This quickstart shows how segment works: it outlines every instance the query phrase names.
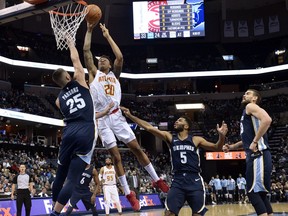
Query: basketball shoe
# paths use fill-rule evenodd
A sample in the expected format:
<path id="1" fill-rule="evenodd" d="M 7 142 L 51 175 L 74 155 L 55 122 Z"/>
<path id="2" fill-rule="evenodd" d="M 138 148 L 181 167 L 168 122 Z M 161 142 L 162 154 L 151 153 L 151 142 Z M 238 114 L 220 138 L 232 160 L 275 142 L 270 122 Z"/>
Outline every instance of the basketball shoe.
<path id="1" fill-rule="evenodd" d="M 130 194 L 126 195 L 126 197 L 131 205 L 134 211 L 136 211 L 140 210 L 141 207 L 139 201 L 136 197 L 136 195 L 134 191 L 131 191 Z"/>
<path id="2" fill-rule="evenodd" d="M 155 180 L 152 184 L 152 186 L 156 188 L 158 188 L 165 193 L 166 193 L 168 192 L 170 188 L 169 187 L 164 180 L 160 178 L 159 180 L 155 182 Z"/>

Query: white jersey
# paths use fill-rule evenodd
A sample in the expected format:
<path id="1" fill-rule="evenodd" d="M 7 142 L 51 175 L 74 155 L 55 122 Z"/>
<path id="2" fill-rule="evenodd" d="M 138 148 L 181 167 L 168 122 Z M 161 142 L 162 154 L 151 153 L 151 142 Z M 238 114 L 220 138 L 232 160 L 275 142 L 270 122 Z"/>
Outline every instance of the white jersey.
<path id="1" fill-rule="evenodd" d="M 114 168 L 114 166 L 112 166 L 109 170 L 106 165 L 105 167 L 104 165 L 103 178 L 106 181 L 102 184 L 105 185 L 116 185 L 116 172 Z"/>
<path id="2" fill-rule="evenodd" d="M 94 104 L 95 111 L 98 112 L 104 111 L 107 106 L 113 101 L 115 105 L 114 106 L 111 110 L 111 112 L 119 107 L 121 100 L 121 88 L 119 80 L 118 80 L 115 75 L 111 70 L 106 76 L 106 74 L 98 70 L 97 71 L 96 75 L 94 79 L 90 84 L 90 87 L 93 100 Z"/>

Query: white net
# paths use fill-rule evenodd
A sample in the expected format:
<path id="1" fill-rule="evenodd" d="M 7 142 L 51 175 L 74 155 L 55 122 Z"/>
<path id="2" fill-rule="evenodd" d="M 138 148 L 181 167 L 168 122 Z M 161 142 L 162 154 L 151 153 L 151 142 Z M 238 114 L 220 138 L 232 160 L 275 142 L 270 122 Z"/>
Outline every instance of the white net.
<path id="1" fill-rule="evenodd" d="M 73 40 L 75 45 L 76 41 L 76 34 L 79 27 L 81 23 L 87 14 L 86 5 L 78 3 L 75 2 L 65 6 L 62 6 L 52 11 L 49 11 L 50 17 L 51 26 L 53 30 L 56 40 L 57 45 L 57 49 L 63 50 L 64 49 L 68 49 L 67 40 L 65 39 L 69 38 L 69 40 Z"/>

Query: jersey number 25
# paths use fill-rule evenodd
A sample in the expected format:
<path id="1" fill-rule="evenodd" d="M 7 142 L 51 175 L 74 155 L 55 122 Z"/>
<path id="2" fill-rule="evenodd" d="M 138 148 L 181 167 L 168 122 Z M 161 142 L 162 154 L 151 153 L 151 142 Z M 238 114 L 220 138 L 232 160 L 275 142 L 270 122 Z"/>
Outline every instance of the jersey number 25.
<path id="1" fill-rule="evenodd" d="M 81 99 L 81 95 L 79 92 L 78 94 L 74 96 L 68 100 L 67 99 L 66 105 L 69 106 L 70 111 L 70 115 L 71 114 L 78 110 L 79 109 L 85 108 L 86 104 L 82 97 Z"/>

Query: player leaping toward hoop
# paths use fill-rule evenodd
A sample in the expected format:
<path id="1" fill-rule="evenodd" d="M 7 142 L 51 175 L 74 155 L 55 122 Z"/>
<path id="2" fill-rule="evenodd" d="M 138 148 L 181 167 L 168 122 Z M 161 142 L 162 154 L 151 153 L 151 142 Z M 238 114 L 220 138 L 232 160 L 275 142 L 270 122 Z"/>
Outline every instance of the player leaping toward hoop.
<path id="1" fill-rule="evenodd" d="M 56 178 L 53 184 L 52 191 L 52 198 L 54 206 L 53 211 L 49 216 L 59 216 L 63 208 L 70 198 L 75 187 L 80 180 L 81 176 L 84 171 L 87 164 L 90 164 L 91 158 L 95 145 L 97 134 L 95 119 L 95 112 L 92 99 L 89 88 L 85 81 L 85 73 L 79 58 L 78 52 L 70 35 L 66 35 L 66 42 L 68 47 L 69 47 L 71 60 L 75 71 L 73 77 L 70 76 L 68 72 L 61 68 L 57 69 L 52 76 L 54 82 L 62 88 L 56 101 L 56 105 L 60 110 L 64 117 L 64 121 L 66 124 L 63 130 L 62 139 L 62 143 L 59 150 L 58 163 Z"/>
<path id="2" fill-rule="evenodd" d="M 92 33 L 94 25 L 87 23 L 87 28 L 83 50 L 85 63 L 89 73 L 89 80 L 91 92 L 94 101 L 94 105 L 96 112 L 102 112 L 112 100 L 114 102 L 114 106 L 108 114 L 98 120 L 98 126 L 99 134 L 105 147 L 107 148 L 111 155 L 116 172 L 119 177 L 120 183 L 124 190 L 126 196 L 130 202 L 134 210 L 138 210 L 140 208 L 138 200 L 137 200 L 134 192 L 130 190 L 125 176 L 125 172 L 123 167 L 119 150 L 116 141 L 115 136 L 121 141 L 126 144 L 137 158 L 140 164 L 145 168 L 152 178 L 155 185 L 165 192 L 166 192 L 170 189 L 163 180 L 157 175 L 153 166 L 147 156 L 140 147 L 132 130 L 129 126 L 119 107 L 121 100 L 121 89 L 119 80 L 123 64 L 123 56 L 119 48 L 110 35 L 108 29 L 100 23 L 100 27 L 104 36 L 111 47 L 116 58 L 113 67 L 113 71 L 111 71 L 112 67 L 112 62 L 108 56 L 101 56 L 98 63 L 98 69 L 95 65 L 93 56 L 90 50 Z"/>

